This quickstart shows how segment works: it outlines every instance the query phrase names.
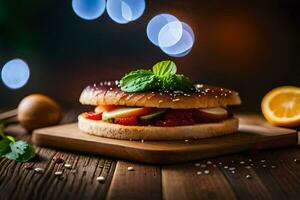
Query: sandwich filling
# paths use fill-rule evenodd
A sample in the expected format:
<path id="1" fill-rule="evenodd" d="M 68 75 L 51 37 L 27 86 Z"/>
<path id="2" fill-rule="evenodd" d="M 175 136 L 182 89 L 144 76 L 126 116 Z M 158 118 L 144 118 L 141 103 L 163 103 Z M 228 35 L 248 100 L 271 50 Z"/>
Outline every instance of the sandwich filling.
<path id="1" fill-rule="evenodd" d="M 82 116 L 90 120 L 101 120 L 105 122 L 123 125 L 128 126 L 150 126 L 167 127 L 182 126 L 198 124 L 207 123 L 213 123 L 222 121 L 231 118 L 232 116 L 231 112 L 227 108 L 223 107 L 219 107 L 198 109 L 180 109 L 160 108 L 138 107 L 129 107 L 109 105 L 96 106 L 95 111 L 83 113 Z"/>

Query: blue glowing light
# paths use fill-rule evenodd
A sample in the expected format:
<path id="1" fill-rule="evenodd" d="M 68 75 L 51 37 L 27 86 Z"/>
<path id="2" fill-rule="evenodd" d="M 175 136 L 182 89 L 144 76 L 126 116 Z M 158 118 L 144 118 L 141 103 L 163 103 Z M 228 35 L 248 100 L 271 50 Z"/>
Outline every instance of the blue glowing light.
<path id="1" fill-rule="evenodd" d="M 123 24 L 133 21 L 139 18 L 143 13 L 145 9 L 145 0 L 107 0 L 106 6 L 107 12 L 111 19 L 118 23 Z"/>
<path id="2" fill-rule="evenodd" d="M 169 47 L 177 43 L 180 39 L 183 31 L 182 26 L 180 22 L 175 16 L 168 14 L 161 14 L 156 16 L 151 19 L 147 26 L 147 35 L 150 41 L 157 46 L 165 47 Z"/>
<path id="3" fill-rule="evenodd" d="M 168 47 L 161 47 L 161 50 L 167 54 L 174 57 L 182 57 L 188 54 L 194 45 L 195 37 L 194 33 L 191 27 L 187 24 L 183 22 L 180 23 L 182 23 L 183 31 L 182 35 L 180 39 L 177 43 L 172 46 Z"/>
<path id="4" fill-rule="evenodd" d="M 27 63 L 20 59 L 14 59 L 12 60 L 11 60 L 4 65 L 1 72 L 1 76 L 2 80 L 6 86 L 12 89 L 17 89 L 23 87 L 27 82 L 29 78 L 30 74 L 29 68 L 27 64 Z"/>
<path id="5" fill-rule="evenodd" d="M 105 10 L 105 0 L 72 0 L 72 6 L 74 11 L 77 15 L 83 19 L 88 20 L 93 20 L 101 16 Z"/>

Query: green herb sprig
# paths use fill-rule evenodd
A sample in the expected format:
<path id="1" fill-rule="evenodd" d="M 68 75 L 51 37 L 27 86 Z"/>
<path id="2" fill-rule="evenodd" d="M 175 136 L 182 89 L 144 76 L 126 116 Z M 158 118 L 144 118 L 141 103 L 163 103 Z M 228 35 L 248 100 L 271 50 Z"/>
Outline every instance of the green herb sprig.
<path id="1" fill-rule="evenodd" d="M 0 143 L 0 157 L 4 157 L 8 159 L 13 160 L 20 162 L 26 162 L 32 158 L 36 155 L 35 148 L 34 150 L 33 146 L 22 140 L 16 141 L 14 137 L 10 136 L 6 136 L 3 131 L 4 127 L 4 123 L 0 123 L 0 134 L 1 138 Z"/>
<path id="2" fill-rule="evenodd" d="M 194 91 L 195 89 L 190 79 L 182 74 L 176 74 L 177 68 L 174 62 L 169 60 L 165 60 L 167 61 L 162 61 L 158 63 L 153 66 L 152 70 L 136 70 L 129 73 L 124 76 L 120 81 L 121 90 L 127 92 L 139 92 L 158 89 L 158 90 L 179 91 Z"/>

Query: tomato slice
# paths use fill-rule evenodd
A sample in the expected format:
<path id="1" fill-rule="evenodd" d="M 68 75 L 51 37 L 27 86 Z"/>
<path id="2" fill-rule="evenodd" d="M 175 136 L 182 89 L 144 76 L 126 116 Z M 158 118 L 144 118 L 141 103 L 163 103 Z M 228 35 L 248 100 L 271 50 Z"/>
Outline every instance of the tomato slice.
<path id="1" fill-rule="evenodd" d="M 138 122 L 138 117 L 134 116 L 130 117 L 116 118 L 115 117 L 114 123 L 122 125 L 131 126 L 139 125 Z"/>
<path id="2" fill-rule="evenodd" d="M 85 116 L 87 119 L 96 120 L 102 120 L 102 113 L 91 112 L 87 112 L 86 114 L 85 112 Z"/>

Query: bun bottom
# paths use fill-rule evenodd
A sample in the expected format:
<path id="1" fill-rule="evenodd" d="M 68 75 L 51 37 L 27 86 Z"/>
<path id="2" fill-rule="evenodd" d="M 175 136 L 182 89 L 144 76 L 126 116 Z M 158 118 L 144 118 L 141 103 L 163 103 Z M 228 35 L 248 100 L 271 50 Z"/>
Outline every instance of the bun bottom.
<path id="1" fill-rule="evenodd" d="M 87 119 L 80 114 L 78 117 L 78 126 L 80 130 L 91 135 L 99 136 L 109 138 L 127 140 L 178 140 L 195 139 L 199 139 L 219 136 L 234 133 L 238 130 L 238 119 L 232 118 L 219 122 L 215 123 L 199 124 L 186 126 L 168 127 L 144 126 L 127 126 L 100 121 L 93 120 Z"/>

